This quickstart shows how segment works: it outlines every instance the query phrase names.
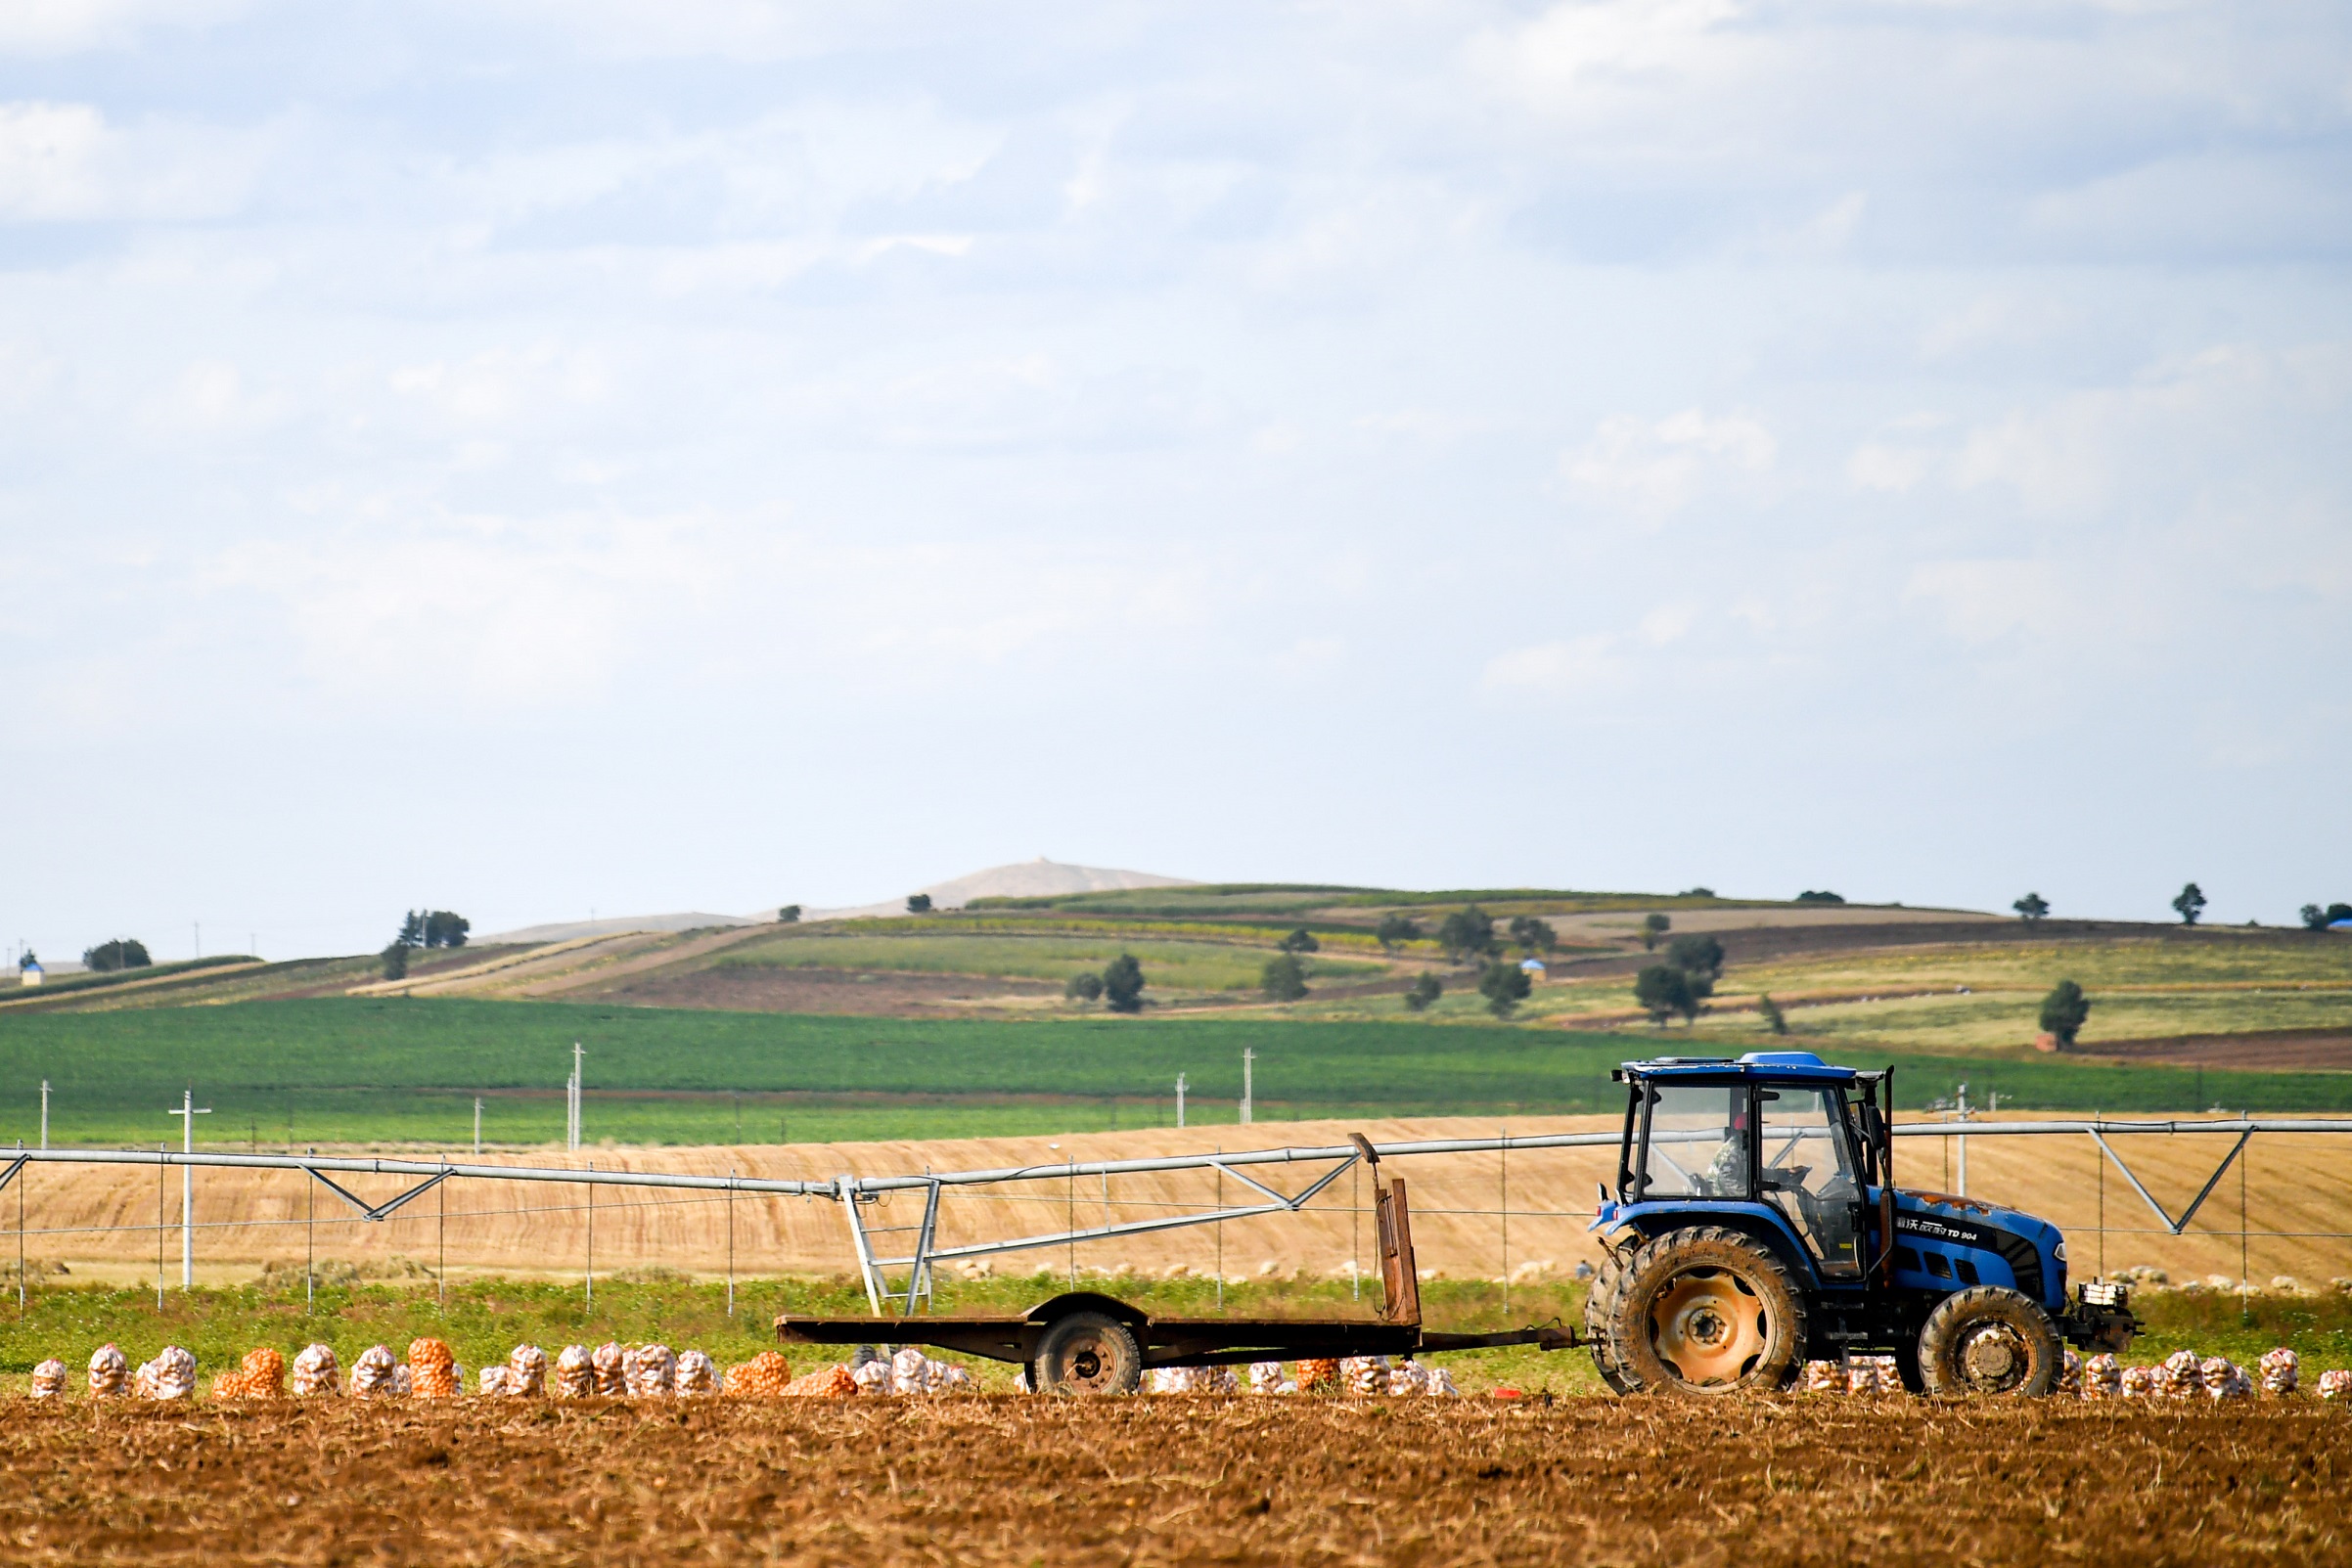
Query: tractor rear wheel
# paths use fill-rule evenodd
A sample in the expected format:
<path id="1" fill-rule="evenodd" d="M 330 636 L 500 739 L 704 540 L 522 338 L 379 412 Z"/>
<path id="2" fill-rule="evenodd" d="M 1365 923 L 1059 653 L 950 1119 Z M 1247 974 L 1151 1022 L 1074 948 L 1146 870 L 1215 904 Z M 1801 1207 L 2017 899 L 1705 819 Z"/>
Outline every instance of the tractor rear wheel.
<path id="1" fill-rule="evenodd" d="M 1778 1390 L 1793 1377 L 1806 1344 L 1807 1322 L 1803 1297 L 1781 1263 L 1765 1246 L 1740 1232 L 1721 1227 L 1698 1227 L 1665 1233 L 1642 1246 L 1626 1261 L 1621 1279 L 1596 1327 L 1596 1360 L 1607 1381 L 1626 1392 L 1645 1390 L 1699 1397 Z"/>
<path id="2" fill-rule="evenodd" d="M 1919 1336 L 1918 1361 L 1926 1393 L 1939 1396 L 2004 1395 L 2046 1396 L 2056 1389 L 2064 1355 L 2056 1329 L 2041 1307 L 2020 1292 L 2007 1287 L 1979 1286 L 1952 1293 L 1929 1312 Z"/>
<path id="3" fill-rule="evenodd" d="M 1041 1337 L 1031 1367 L 1031 1386 L 1041 1392 L 1088 1395 L 1134 1393 L 1140 1384 L 1143 1357 L 1133 1331 L 1127 1324 L 1102 1313 L 1080 1311 L 1057 1320 Z"/>

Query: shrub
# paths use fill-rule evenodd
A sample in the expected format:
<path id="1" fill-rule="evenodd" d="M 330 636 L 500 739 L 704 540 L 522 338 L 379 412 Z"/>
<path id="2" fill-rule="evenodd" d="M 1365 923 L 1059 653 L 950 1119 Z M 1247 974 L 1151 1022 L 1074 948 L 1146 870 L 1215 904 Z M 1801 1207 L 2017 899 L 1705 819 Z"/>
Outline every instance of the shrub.
<path id="1" fill-rule="evenodd" d="M 1645 917 L 1642 927 L 1643 945 L 1647 951 L 1654 951 L 1658 942 L 1671 927 L 1670 918 L 1661 913 L 1653 913 Z"/>
<path id="2" fill-rule="evenodd" d="M 1286 951 L 1267 961 L 1263 968 L 1261 982 L 1264 993 L 1270 1000 L 1287 1003 L 1295 1001 L 1307 995 L 1304 966 L 1295 953 Z"/>
<path id="3" fill-rule="evenodd" d="M 2042 1003 L 2039 1019 L 2042 1030 L 2056 1038 L 2060 1046 L 2071 1046 L 2087 1020 L 2092 1004 L 2075 981 L 2062 978 Z"/>
<path id="4" fill-rule="evenodd" d="M 1436 974 L 1425 971 L 1416 980 L 1404 997 L 1405 1006 L 1410 1010 L 1417 1012 L 1423 1011 L 1439 999 L 1443 992 L 1443 984 Z"/>
<path id="5" fill-rule="evenodd" d="M 911 915 L 920 915 L 931 912 L 932 904 L 930 896 L 926 893 L 918 893 L 909 896 L 906 901 L 906 911 Z"/>
<path id="6" fill-rule="evenodd" d="M 1376 932 L 1377 939 L 1384 949 L 1393 952 L 1395 948 L 1405 942 L 1422 939 L 1423 932 L 1417 920 L 1399 913 L 1392 912 L 1381 918 Z"/>
<path id="7" fill-rule="evenodd" d="M 1313 933 L 1301 926 L 1283 938 L 1278 945 L 1283 954 L 1290 955 L 1319 952 L 1319 944 Z"/>
<path id="8" fill-rule="evenodd" d="M 1696 933 L 1687 933 L 1675 937 L 1668 946 L 1667 963 L 1690 975 L 1696 981 L 1705 981 L 1706 989 L 1699 992 L 1701 996 L 1708 994 L 1714 981 L 1720 978 L 1725 963 L 1725 952 L 1720 942 L 1712 936 Z"/>
<path id="9" fill-rule="evenodd" d="M 1106 966 L 1101 978 L 1107 1004 L 1111 1010 L 1126 1013 L 1140 1012 L 1142 1005 L 1141 997 L 1146 981 L 1139 963 L 1130 955 L 1123 953 Z"/>
<path id="10" fill-rule="evenodd" d="M 1841 905 L 1846 902 L 1840 894 L 1826 890 L 1805 890 L 1797 895 L 1795 902 L 1802 904 Z"/>
<path id="11" fill-rule="evenodd" d="M 2030 892 L 2013 903 L 2013 908 L 2026 923 L 2031 924 L 2047 917 L 2051 906 L 2036 892 Z"/>
<path id="12" fill-rule="evenodd" d="M 1065 984 L 1065 999 L 1092 1002 L 1100 999 L 1104 989 L 1102 975 L 1089 971 L 1072 975 Z"/>
<path id="13" fill-rule="evenodd" d="M 411 945 L 395 940 L 384 948 L 380 955 L 383 978 L 387 981 L 397 981 L 405 978 L 408 971 L 408 957 Z"/>
<path id="14" fill-rule="evenodd" d="M 1759 997 L 1758 1010 L 1769 1031 L 1777 1036 L 1786 1036 L 1789 1031 L 1783 1009 L 1767 992 Z"/>
<path id="15" fill-rule="evenodd" d="M 780 906 L 777 915 L 777 920 L 781 923 L 795 923 L 799 921 L 803 908 L 795 903 Z"/>
<path id="16" fill-rule="evenodd" d="M 1646 966 L 1637 976 L 1634 990 L 1637 1003 L 1648 1012 L 1653 1024 L 1663 1025 L 1669 1016 L 1680 1013 L 1688 1022 L 1696 1019 L 1699 999 L 1687 972 L 1669 963 Z"/>
<path id="17" fill-rule="evenodd" d="M 1529 957 L 1539 952 L 1549 955 L 1557 944 L 1557 935 L 1548 922 L 1539 918 L 1522 916 L 1512 918 L 1509 928 L 1511 939 Z"/>
<path id="18" fill-rule="evenodd" d="M 2171 901 L 2171 907 L 2180 917 L 2185 925 L 2194 926 L 2208 901 L 2196 883 L 2193 881 L 2186 884 L 2180 894 Z"/>
<path id="19" fill-rule="evenodd" d="M 1517 963 L 1505 960 L 1498 960 L 1485 965 L 1480 974 L 1478 990 L 1487 1000 L 1488 1010 L 1498 1017 L 1510 1017 L 1517 1003 L 1527 998 L 1531 991 L 1531 977 Z"/>

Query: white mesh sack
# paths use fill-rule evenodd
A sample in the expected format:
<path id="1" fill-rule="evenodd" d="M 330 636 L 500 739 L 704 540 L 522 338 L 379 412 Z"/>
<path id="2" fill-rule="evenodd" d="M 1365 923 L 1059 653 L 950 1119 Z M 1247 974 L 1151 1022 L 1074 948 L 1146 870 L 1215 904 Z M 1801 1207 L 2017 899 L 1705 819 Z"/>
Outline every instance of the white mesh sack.
<path id="1" fill-rule="evenodd" d="M 668 1397 L 672 1392 L 676 1367 L 676 1357 L 668 1346 L 656 1343 L 634 1347 L 626 1353 L 624 1370 L 626 1390 L 631 1398 Z"/>
<path id="2" fill-rule="evenodd" d="M 674 1392 L 681 1397 L 714 1395 L 719 1392 L 719 1381 L 715 1366 L 709 1357 L 700 1350 L 689 1349 L 678 1354 L 674 1376 Z"/>
<path id="3" fill-rule="evenodd" d="M 2057 1390 L 2059 1395 L 2078 1396 L 2083 1392 L 2084 1380 L 2084 1360 L 2072 1346 L 2062 1346 L 2062 1363 Z"/>
<path id="4" fill-rule="evenodd" d="M 2185 1398 L 2201 1391 L 2202 1385 L 2202 1359 L 2192 1349 L 2183 1349 L 2166 1358 L 2159 1370 L 2158 1392 L 2170 1397 Z"/>
<path id="5" fill-rule="evenodd" d="M 595 1380 L 595 1391 L 599 1396 L 611 1398 L 626 1397 L 627 1392 L 626 1369 L 626 1353 L 618 1343 L 609 1342 L 596 1349 L 591 1358 Z"/>
<path id="6" fill-rule="evenodd" d="M 2317 1390 L 2320 1398 L 2325 1401 L 2334 1401 L 2352 1397 L 2352 1370 L 2336 1368 L 2323 1370 L 2318 1378 Z"/>
<path id="7" fill-rule="evenodd" d="M 404 1363 L 393 1366 L 390 1381 L 390 1392 L 397 1397 L 407 1397 L 414 1394 L 416 1387 L 413 1369 Z"/>
<path id="8" fill-rule="evenodd" d="M 2252 1382 L 2241 1369 L 2225 1357 L 2213 1357 L 2201 1362 L 2200 1380 L 2207 1396 L 2214 1400 L 2247 1397 L 2252 1393 Z"/>
<path id="9" fill-rule="evenodd" d="M 572 1345 L 565 1348 L 559 1355 L 555 1370 L 555 1397 L 562 1399 L 574 1399 L 590 1397 L 596 1392 L 596 1381 L 591 1353 L 586 1346 Z"/>
<path id="10" fill-rule="evenodd" d="M 2261 1386 L 2264 1393 L 2277 1398 L 2296 1394 L 2299 1384 L 2299 1357 L 2292 1349 L 2280 1347 L 2264 1354 L 2259 1363 Z"/>
<path id="11" fill-rule="evenodd" d="M 517 1392 L 512 1371 L 504 1364 L 480 1367 L 478 1375 L 478 1389 L 481 1396 L 492 1397 L 508 1396 Z"/>
<path id="12" fill-rule="evenodd" d="M 1254 1394 L 1270 1394 L 1279 1390 L 1284 1382 L 1283 1364 L 1279 1361 L 1250 1364 L 1247 1376 L 1248 1391 Z"/>
<path id="13" fill-rule="evenodd" d="M 539 1397 L 544 1393 L 547 1365 L 545 1353 L 536 1345 L 520 1344 L 512 1350 L 506 1364 L 514 1385 L 509 1392 L 520 1397 Z"/>
<path id="14" fill-rule="evenodd" d="M 919 1348 L 909 1346 L 900 1348 L 888 1361 L 889 1379 L 885 1391 L 902 1395 L 922 1395 L 933 1392 L 935 1385 L 935 1369 L 940 1365 L 927 1359 Z"/>
<path id="15" fill-rule="evenodd" d="M 2119 1397 L 2121 1390 L 2121 1370 L 2116 1356 L 2103 1353 L 2092 1357 L 2085 1363 L 2082 1379 L 2082 1396 L 2089 1400 L 2111 1400 Z"/>
<path id="16" fill-rule="evenodd" d="M 1233 1368 L 1227 1366 L 1216 1366 L 1196 1369 L 1194 1388 L 1196 1392 L 1218 1394 L 1236 1394 L 1240 1392 L 1239 1378 Z"/>
<path id="17" fill-rule="evenodd" d="M 867 1362 L 853 1368 L 851 1372 L 852 1379 L 861 1394 L 889 1394 L 894 1388 L 893 1370 L 889 1362 L 879 1359 Z"/>
<path id="18" fill-rule="evenodd" d="M 292 1389 L 299 1397 L 332 1396 L 339 1391 L 339 1366 L 334 1350 L 324 1343 L 313 1343 L 296 1356 L 292 1366 Z"/>
<path id="19" fill-rule="evenodd" d="M 2118 1395 L 2124 1398 L 2148 1398 L 2162 1391 L 2162 1369 L 2137 1366 L 2121 1367 L 2118 1376 Z"/>
<path id="20" fill-rule="evenodd" d="M 370 1398 L 388 1397 L 394 1393 L 394 1372 L 402 1369 L 387 1346 L 376 1345 L 364 1352 L 355 1360 L 350 1372 L 349 1391 L 354 1398 Z"/>
<path id="21" fill-rule="evenodd" d="M 152 1400 L 176 1400 L 191 1397 L 196 1387 L 197 1366 L 194 1356 L 182 1347 L 165 1346 L 155 1359 L 140 1367 L 134 1377 L 133 1386 L 135 1395 Z"/>
<path id="22" fill-rule="evenodd" d="M 1388 1366 L 1386 1356 L 1343 1358 L 1339 1368 L 1343 1388 L 1351 1394 L 1370 1395 L 1385 1393 L 1387 1381 Z"/>
<path id="23" fill-rule="evenodd" d="M 53 1358 L 42 1361 L 34 1367 L 31 1375 L 30 1396 L 37 1399 L 63 1398 L 68 1374 L 67 1366 L 62 1361 Z"/>
<path id="24" fill-rule="evenodd" d="M 1832 1394 L 1845 1392 L 1847 1385 L 1844 1369 L 1838 1363 L 1825 1360 L 1816 1360 L 1805 1363 L 1801 1385 L 1803 1391 L 1810 1394 Z"/>
<path id="25" fill-rule="evenodd" d="M 126 1392 L 129 1376 L 128 1361 L 115 1345 L 108 1343 L 94 1353 L 89 1364 L 88 1373 L 90 1392 L 96 1397 L 118 1397 Z"/>
<path id="26" fill-rule="evenodd" d="M 1148 1391 L 1156 1394 L 1188 1393 L 1192 1391 L 1193 1367 L 1160 1367 L 1150 1369 Z"/>

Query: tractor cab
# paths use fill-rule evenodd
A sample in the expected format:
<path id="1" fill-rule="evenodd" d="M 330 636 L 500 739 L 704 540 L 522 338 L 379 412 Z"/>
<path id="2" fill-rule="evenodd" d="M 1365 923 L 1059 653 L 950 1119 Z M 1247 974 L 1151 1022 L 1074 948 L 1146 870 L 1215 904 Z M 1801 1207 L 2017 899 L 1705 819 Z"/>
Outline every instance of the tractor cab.
<path id="1" fill-rule="evenodd" d="M 1728 1058 L 1671 1057 L 1624 1064 L 1611 1076 L 1629 1088 L 1614 1192 L 1604 1187 L 1593 1228 L 1608 1234 L 1609 1253 L 1586 1301 L 1586 1320 L 1598 1369 L 1612 1388 L 1699 1392 L 1785 1387 L 1805 1359 L 1840 1360 L 1859 1352 L 1891 1353 L 1907 1387 L 1931 1392 L 2049 1392 L 2066 1343 L 2120 1351 L 2138 1326 L 2119 1285 L 2092 1282 L 2068 1300 L 2064 1239 L 2056 1226 L 2034 1216 L 1946 1194 L 1898 1190 L 1893 1177 L 1892 1072 L 1835 1067 L 1805 1052 L 1768 1052 Z"/>
<path id="2" fill-rule="evenodd" d="M 1624 1065 L 1612 1076 L 1631 1085 L 1614 1198 L 1604 1195 L 1599 1224 L 1624 1223 L 1642 1229 L 1672 1222 L 1684 1211 L 1700 1206 L 1756 1233 L 1820 1289 L 1860 1290 L 1866 1283 L 1874 1223 L 1870 1205 L 1884 1191 L 1886 1127 L 1880 1094 L 1889 1074 L 1830 1066 L 1809 1053 L 1753 1053 L 1740 1058 L 1669 1058 Z"/>

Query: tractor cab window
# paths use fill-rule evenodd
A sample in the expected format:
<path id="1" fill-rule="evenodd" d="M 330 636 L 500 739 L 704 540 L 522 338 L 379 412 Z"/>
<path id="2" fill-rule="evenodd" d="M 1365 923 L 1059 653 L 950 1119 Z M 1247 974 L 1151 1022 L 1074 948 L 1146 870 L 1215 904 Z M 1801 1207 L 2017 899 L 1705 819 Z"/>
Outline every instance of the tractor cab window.
<path id="1" fill-rule="evenodd" d="M 1841 1097 L 1836 1092 L 1783 1087 L 1760 1090 L 1760 1180 L 1765 1196 L 1782 1210 L 1816 1256 L 1825 1277 L 1858 1278 L 1862 1272 L 1859 1242 L 1861 1189 L 1855 1176 Z"/>
<path id="2" fill-rule="evenodd" d="M 1650 1088 L 1640 1196 L 1645 1199 L 1690 1197 L 1747 1198 L 1750 1162 L 1747 1092 L 1744 1085 L 1700 1086 L 1662 1084 Z"/>

